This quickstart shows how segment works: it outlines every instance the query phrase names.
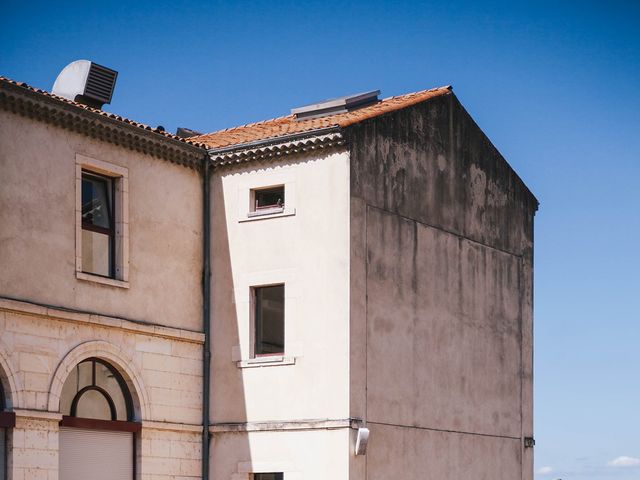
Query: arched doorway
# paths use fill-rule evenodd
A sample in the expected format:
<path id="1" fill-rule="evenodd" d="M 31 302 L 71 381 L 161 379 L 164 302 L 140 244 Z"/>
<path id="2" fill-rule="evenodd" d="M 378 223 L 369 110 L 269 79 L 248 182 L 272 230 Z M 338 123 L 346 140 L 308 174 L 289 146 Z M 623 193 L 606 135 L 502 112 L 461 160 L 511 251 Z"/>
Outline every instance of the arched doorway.
<path id="1" fill-rule="evenodd" d="M 118 371 L 106 361 L 96 358 L 89 358 L 77 364 L 68 376 L 63 386 L 60 398 L 60 410 L 63 416 L 60 426 L 60 480 L 135 480 L 135 433 L 140 431 L 140 423 L 133 422 L 134 416 L 132 398 L 125 381 Z"/>
<path id="2" fill-rule="evenodd" d="M 5 480 L 6 476 L 6 439 L 6 428 L 4 423 L 0 423 L 0 479 Z M 5 404 L 4 391 L 0 382 L 0 412 L 4 413 L 5 408 Z"/>
<path id="3" fill-rule="evenodd" d="M 0 377 L 0 480 L 5 480 L 7 477 L 7 444 L 9 429 L 15 426 L 15 413 L 7 411 L 8 407 L 8 404 L 4 389 Z"/>

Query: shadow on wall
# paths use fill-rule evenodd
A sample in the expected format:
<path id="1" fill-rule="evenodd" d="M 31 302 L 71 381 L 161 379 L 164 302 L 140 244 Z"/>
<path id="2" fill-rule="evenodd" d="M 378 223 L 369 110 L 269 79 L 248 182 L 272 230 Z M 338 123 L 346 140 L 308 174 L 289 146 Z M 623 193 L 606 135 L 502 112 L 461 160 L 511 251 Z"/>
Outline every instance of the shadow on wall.
<path id="1" fill-rule="evenodd" d="M 247 421 L 246 404 L 242 371 L 232 359 L 232 348 L 240 344 L 240 338 L 237 311 L 234 294 L 234 286 L 229 244 L 225 203 L 221 176 L 212 175 L 211 181 L 212 237 L 211 248 L 212 270 L 212 310 L 211 325 L 212 339 L 211 346 L 212 352 L 210 421 L 213 426 L 223 423 L 241 423 Z M 238 475 L 238 462 L 252 462 L 247 434 L 218 432 L 213 434 L 210 446 L 210 480 L 234 479 L 243 480 L 250 478 Z"/>

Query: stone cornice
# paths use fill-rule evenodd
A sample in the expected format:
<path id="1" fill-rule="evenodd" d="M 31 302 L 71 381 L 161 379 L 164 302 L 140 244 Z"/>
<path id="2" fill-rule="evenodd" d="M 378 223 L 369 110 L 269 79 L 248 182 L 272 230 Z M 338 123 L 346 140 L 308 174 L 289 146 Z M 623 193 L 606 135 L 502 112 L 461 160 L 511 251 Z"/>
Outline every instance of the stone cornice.
<path id="1" fill-rule="evenodd" d="M 40 121 L 103 141 L 192 168 L 201 170 L 202 160 L 206 152 L 203 146 L 188 142 L 165 132 L 161 132 L 139 123 L 111 114 L 82 106 L 39 90 L 3 79 L 0 83 L 0 108 L 22 116 Z"/>
<path id="2" fill-rule="evenodd" d="M 90 312 L 86 312 L 57 306 L 50 306 L 27 301 L 0 296 L 0 312 L 7 312 L 50 319 L 54 320 L 88 325 L 100 328 L 113 329 L 129 333 L 164 338 L 175 341 L 199 344 L 204 344 L 204 333 L 161 325 Z"/>
<path id="3" fill-rule="evenodd" d="M 209 433 L 232 433 L 247 432 L 270 431 L 288 431 L 313 430 L 356 429 L 363 426 L 364 422 L 358 418 L 346 418 L 342 419 L 320 419 L 298 420 L 261 421 L 247 422 L 217 422 L 209 425 Z"/>

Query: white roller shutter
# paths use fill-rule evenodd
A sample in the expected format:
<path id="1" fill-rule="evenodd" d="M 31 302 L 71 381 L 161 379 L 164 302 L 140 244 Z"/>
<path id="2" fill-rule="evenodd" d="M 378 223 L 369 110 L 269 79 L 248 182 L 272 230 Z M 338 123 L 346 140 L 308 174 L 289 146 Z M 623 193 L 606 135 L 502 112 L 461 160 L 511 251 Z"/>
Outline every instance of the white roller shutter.
<path id="1" fill-rule="evenodd" d="M 133 433 L 81 429 L 62 427 L 60 431 L 60 459 L 59 480 L 133 480 Z"/>
<path id="2" fill-rule="evenodd" d="M 0 427 L 0 480 L 5 480 L 5 461 L 6 457 L 5 442 L 5 429 Z"/>

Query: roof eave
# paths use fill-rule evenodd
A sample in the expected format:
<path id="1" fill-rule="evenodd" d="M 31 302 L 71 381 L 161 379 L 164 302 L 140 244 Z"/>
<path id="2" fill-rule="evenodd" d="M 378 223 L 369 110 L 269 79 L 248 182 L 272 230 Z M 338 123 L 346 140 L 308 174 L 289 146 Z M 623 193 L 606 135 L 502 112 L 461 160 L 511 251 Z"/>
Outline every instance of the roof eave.
<path id="1" fill-rule="evenodd" d="M 155 131 L 150 127 L 144 128 L 126 119 L 114 118 L 72 104 L 60 99 L 8 81 L 1 81 L 0 86 L 0 109 L 47 123 L 143 153 L 149 154 L 172 162 L 199 169 L 205 152 L 205 147 L 179 140 Z"/>
<path id="2" fill-rule="evenodd" d="M 270 137 L 249 142 L 235 144 L 222 147 L 213 148 L 209 148 L 208 151 L 211 155 L 223 154 L 237 150 L 267 146 L 309 137 L 312 137 L 329 133 L 338 132 L 342 129 L 337 125 L 327 127 L 274 137 Z"/>
<path id="3" fill-rule="evenodd" d="M 344 145 L 346 141 L 341 128 L 337 126 L 333 126 L 314 130 L 276 137 L 219 148 L 213 148 L 208 150 L 210 158 L 214 166 L 221 166 L 244 163 L 257 160 L 266 160 L 298 153 L 304 153 L 316 150 L 320 150 Z"/>

